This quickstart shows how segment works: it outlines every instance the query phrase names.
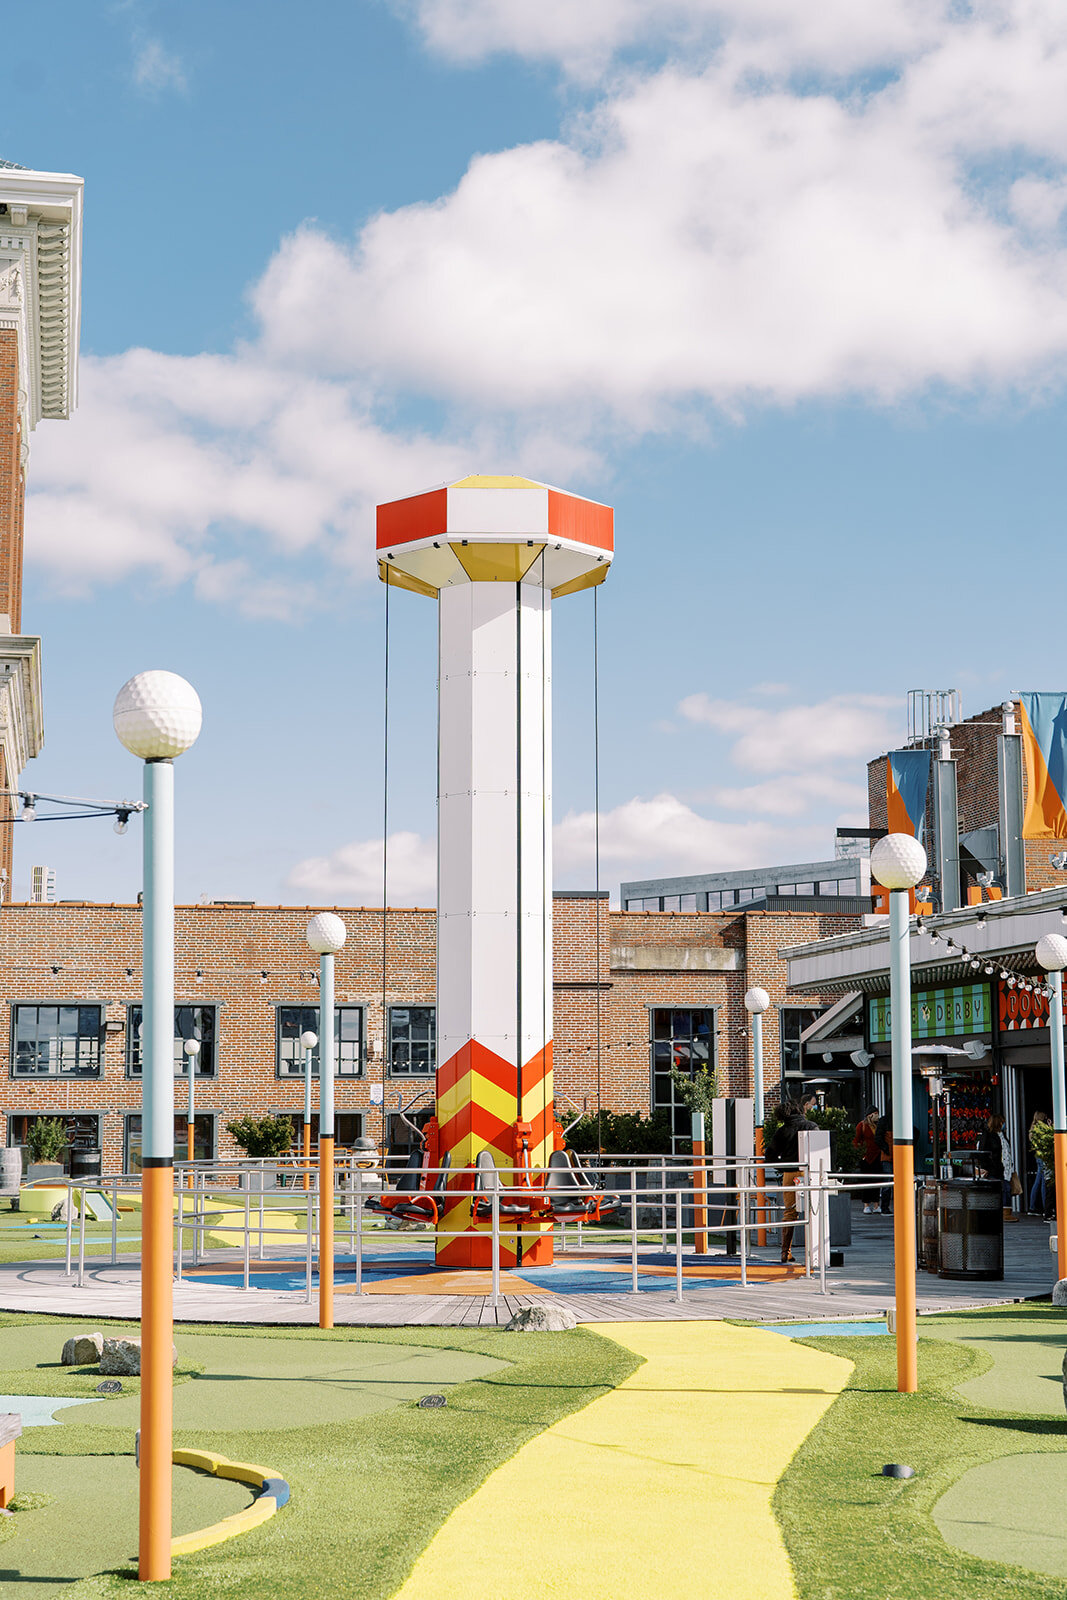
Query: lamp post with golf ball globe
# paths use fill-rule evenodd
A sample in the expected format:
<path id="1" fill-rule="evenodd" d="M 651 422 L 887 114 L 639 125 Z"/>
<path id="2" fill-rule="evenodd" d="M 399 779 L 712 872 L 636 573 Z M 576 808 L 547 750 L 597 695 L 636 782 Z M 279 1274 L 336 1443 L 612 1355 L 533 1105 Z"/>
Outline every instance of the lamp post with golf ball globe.
<path id="1" fill-rule="evenodd" d="M 909 891 L 921 881 L 927 869 L 927 854 L 919 841 L 909 834 L 890 833 L 877 842 L 871 852 L 871 873 L 889 892 L 889 934 L 890 1018 L 893 1118 L 893 1179 L 895 1302 L 898 1392 L 911 1394 L 917 1390 L 916 1252 L 914 1169 L 914 1132 L 912 1102 L 910 927 Z"/>
<path id="2" fill-rule="evenodd" d="M 1054 1173 L 1057 1225 L 1057 1276 L 1060 1281 L 1067 1277 L 1067 1089 L 1065 1083 L 1064 1038 L 1062 983 L 1063 971 L 1067 966 L 1067 939 L 1057 934 L 1045 934 L 1036 942 L 1035 951 L 1037 961 L 1048 973 L 1052 993 L 1050 999 L 1050 1027 L 1054 1144 Z"/>
<path id="3" fill-rule="evenodd" d="M 763 1190 L 765 1183 L 763 1123 L 765 1119 L 764 1093 L 762 1015 L 770 1007 L 770 995 L 762 987 L 752 987 L 744 994 L 744 1004 L 752 1022 L 754 1145 L 757 1160 L 755 1175 L 757 1189 Z M 766 1244 L 766 1212 L 762 1193 L 757 1198 L 757 1244 L 761 1246 Z"/>
<path id="4" fill-rule="evenodd" d="M 335 1060 L 334 993 L 334 956 L 345 946 L 347 931 L 344 921 L 334 913 L 320 911 L 309 923 L 306 936 L 309 947 L 320 956 L 319 1073 L 320 1089 L 319 1136 L 319 1326 L 323 1329 L 333 1328 L 334 1230 L 334 1082 Z"/>
<path id="5" fill-rule="evenodd" d="M 112 709 L 115 732 L 126 749 L 144 761 L 145 816 L 143 869 L 142 1198 L 140 1459 L 138 1567 L 141 1581 L 165 1581 L 171 1577 L 173 1377 L 172 1255 L 174 1132 L 174 759 L 195 744 L 201 728 L 202 708 L 195 690 L 186 680 L 169 671 L 153 670 L 137 674 L 120 689 Z"/>

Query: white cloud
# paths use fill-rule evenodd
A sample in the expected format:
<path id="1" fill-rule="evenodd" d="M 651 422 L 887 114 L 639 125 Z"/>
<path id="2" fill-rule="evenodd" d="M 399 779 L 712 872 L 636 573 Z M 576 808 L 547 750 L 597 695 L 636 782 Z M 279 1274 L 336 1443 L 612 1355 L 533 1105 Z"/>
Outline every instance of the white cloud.
<path id="1" fill-rule="evenodd" d="M 330 904 L 341 903 L 380 905 L 382 901 L 382 841 L 381 837 L 342 846 L 330 855 L 308 858 L 296 864 L 286 880 L 286 890 L 308 895 L 311 900 Z M 388 880 L 388 903 L 432 905 L 436 899 L 436 843 L 413 832 L 402 831 L 389 835 Z"/>
<path id="2" fill-rule="evenodd" d="M 726 822 L 702 816 L 673 794 L 663 792 L 649 799 L 634 798 L 600 814 L 600 855 L 603 874 L 639 876 L 696 871 L 727 871 L 756 864 L 773 855 L 781 833 L 763 821 Z M 594 876 L 594 813 L 570 813 L 554 828 L 554 851 L 557 882 L 566 879 L 591 884 Z"/>
<path id="3" fill-rule="evenodd" d="M 832 807 L 848 814 L 848 820 L 866 822 L 868 795 L 864 785 L 831 775 L 814 772 L 800 772 L 780 775 L 754 785 L 712 788 L 707 797 L 709 802 L 731 810 L 781 817 L 799 817 L 811 812 L 813 806 Z"/>
<path id="4" fill-rule="evenodd" d="M 267 347 L 278 360 L 325 371 L 358 367 L 385 383 L 491 406 L 583 413 L 586 428 L 605 417 L 643 427 L 663 424 L 675 406 L 707 402 L 727 409 L 853 394 L 884 402 L 937 385 L 968 390 L 1059 381 L 1067 358 L 1067 249 L 1061 232 L 1032 225 L 1060 207 L 1067 147 L 1067 11 L 1051 4 L 1006 0 L 960 11 L 897 4 L 890 32 L 859 18 L 880 8 L 838 4 L 829 11 L 854 20 L 846 31 L 869 70 L 863 82 L 793 78 L 805 51 L 783 19 L 820 10 L 764 3 L 761 39 L 780 45 L 780 63 L 753 57 L 741 7 L 714 8 L 723 36 L 706 67 L 635 72 L 560 138 L 476 157 L 454 193 L 373 218 L 352 249 L 309 229 L 286 241 L 254 293 Z M 651 15 L 650 7 L 561 7 L 553 15 Z M 544 8 L 485 5 L 503 29 Z M 437 6 L 424 14 L 469 19 L 472 8 Z"/>
<path id="5" fill-rule="evenodd" d="M 373 571 L 373 508 L 378 499 L 393 498 L 464 470 L 471 457 L 470 446 L 381 426 L 354 385 L 277 371 L 249 350 L 230 356 L 177 357 L 135 349 L 121 356 L 83 360 L 81 407 L 63 428 L 43 427 L 34 438 L 26 561 L 50 569 L 55 581 L 71 592 L 140 571 L 166 584 L 190 581 L 199 597 L 256 615 L 288 616 L 313 600 L 314 587 L 307 577 L 309 557 L 364 578 Z"/>
<path id="6" fill-rule="evenodd" d="M 166 50 L 159 40 L 148 40 L 141 45 L 136 54 L 133 66 L 133 79 L 137 87 L 145 91 L 158 92 L 168 89 L 184 91 L 187 85 L 182 63 L 178 56 Z"/>
<path id="7" fill-rule="evenodd" d="M 895 697 L 867 695 L 838 695 L 814 704 L 785 707 L 775 711 L 734 701 L 713 700 L 702 691 L 683 698 L 677 710 L 686 720 L 734 737 L 730 759 L 740 768 L 767 773 L 808 772 L 805 782 L 811 785 L 832 763 L 845 762 L 854 768 L 888 747 L 900 736 L 900 701 Z"/>
<path id="8" fill-rule="evenodd" d="M 768 61 L 824 66 L 843 71 L 902 55 L 933 35 L 952 9 L 944 0 L 881 0 L 878 5 L 857 4 L 855 0 L 825 0 L 818 6 L 797 5 L 796 0 L 580 0 L 409 0 L 397 0 L 415 18 L 429 47 L 457 60 L 474 61 L 498 52 L 557 61 L 567 70 L 583 77 L 604 67 L 615 53 L 637 46 L 683 47 L 688 51 L 712 48 L 725 34 L 740 35 L 748 50 Z"/>

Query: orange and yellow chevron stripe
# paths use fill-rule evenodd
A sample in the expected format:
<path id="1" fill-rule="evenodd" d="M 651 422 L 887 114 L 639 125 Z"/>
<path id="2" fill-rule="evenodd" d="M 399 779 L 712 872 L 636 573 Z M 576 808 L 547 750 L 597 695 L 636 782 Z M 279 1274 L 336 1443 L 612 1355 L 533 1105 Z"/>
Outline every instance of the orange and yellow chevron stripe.
<path id="1" fill-rule="evenodd" d="M 464 1170 L 473 1168 L 481 1151 L 489 1150 L 498 1167 L 509 1169 L 517 1165 L 516 1122 L 530 1125 L 528 1163 L 534 1169 L 546 1167 L 553 1141 L 553 1082 L 551 1041 L 524 1065 L 521 1116 L 518 1101 L 518 1077 L 515 1067 L 477 1041 L 472 1039 L 437 1070 L 437 1112 L 441 1152 L 451 1153 L 451 1171 L 447 1202 L 438 1226 L 437 1261 L 445 1266 L 491 1267 L 491 1231 L 486 1224 L 472 1222 L 472 1200 L 463 1192 Z M 502 1266 L 551 1262 L 551 1231 L 547 1224 L 533 1222 L 520 1228 L 511 1223 L 500 1229 Z M 504 1184 L 515 1182 L 511 1171 L 504 1173 Z"/>

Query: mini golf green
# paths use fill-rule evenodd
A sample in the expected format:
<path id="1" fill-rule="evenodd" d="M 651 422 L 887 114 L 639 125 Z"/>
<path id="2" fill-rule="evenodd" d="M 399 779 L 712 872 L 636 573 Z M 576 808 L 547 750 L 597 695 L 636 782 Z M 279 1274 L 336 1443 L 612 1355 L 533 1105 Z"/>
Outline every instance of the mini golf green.
<path id="1" fill-rule="evenodd" d="M 1067 1531 L 1061 1514 L 1067 1494 L 1067 1455 L 1023 1454 L 982 1464 L 965 1473 L 938 1501 L 932 1516 L 947 1544 L 987 1560 L 1006 1563 L 1067 1579 Z"/>
<path id="2" fill-rule="evenodd" d="M 124 1566 L 137 1549 L 138 1527 L 137 1470 L 132 1456 L 37 1456 L 22 1452 L 17 1459 L 17 1494 L 53 1496 L 49 1505 L 16 1513 L 0 1527 L 0 1593 L 10 1594 L 14 1585 L 25 1585 L 27 1593 L 41 1594 L 94 1572 Z M 193 1532 L 245 1508 L 253 1497 L 246 1485 L 175 1467 L 173 1480 L 174 1534 Z M 72 1519 L 77 1518 L 77 1536 L 72 1538 Z"/>
<path id="3" fill-rule="evenodd" d="M 953 1340 L 985 1354 L 992 1363 L 987 1371 L 960 1384 L 957 1393 L 979 1405 L 1001 1410 L 1064 1416 L 1062 1373 L 1064 1354 L 1067 1349 L 1067 1315 L 1057 1308 L 1010 1307 L 997 1314 L 982 1316 L 972 1314 L 920 1319 L 919 1336 Z"/>

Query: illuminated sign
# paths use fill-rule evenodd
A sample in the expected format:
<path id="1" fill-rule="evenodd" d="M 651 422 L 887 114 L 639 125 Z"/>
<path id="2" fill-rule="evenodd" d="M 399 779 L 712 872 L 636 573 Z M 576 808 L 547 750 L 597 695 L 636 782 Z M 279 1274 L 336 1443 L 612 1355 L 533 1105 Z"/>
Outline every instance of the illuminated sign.
<path id="1" fill-rule="evenodd" d="M 986 984 L 965 984 L 952 987 L 920 992 L 912 995 L 911 1012 L 912 1035 L 914 1039 L 924 1039 L 950 1037 L 966 1033 L 985 1033 L 991 1030 L 990 987 Z M 881 996 L 868 999 L 869 1039 L 870 1043 L 883 1043 L 891 1040 L 890 996 Z"/>

